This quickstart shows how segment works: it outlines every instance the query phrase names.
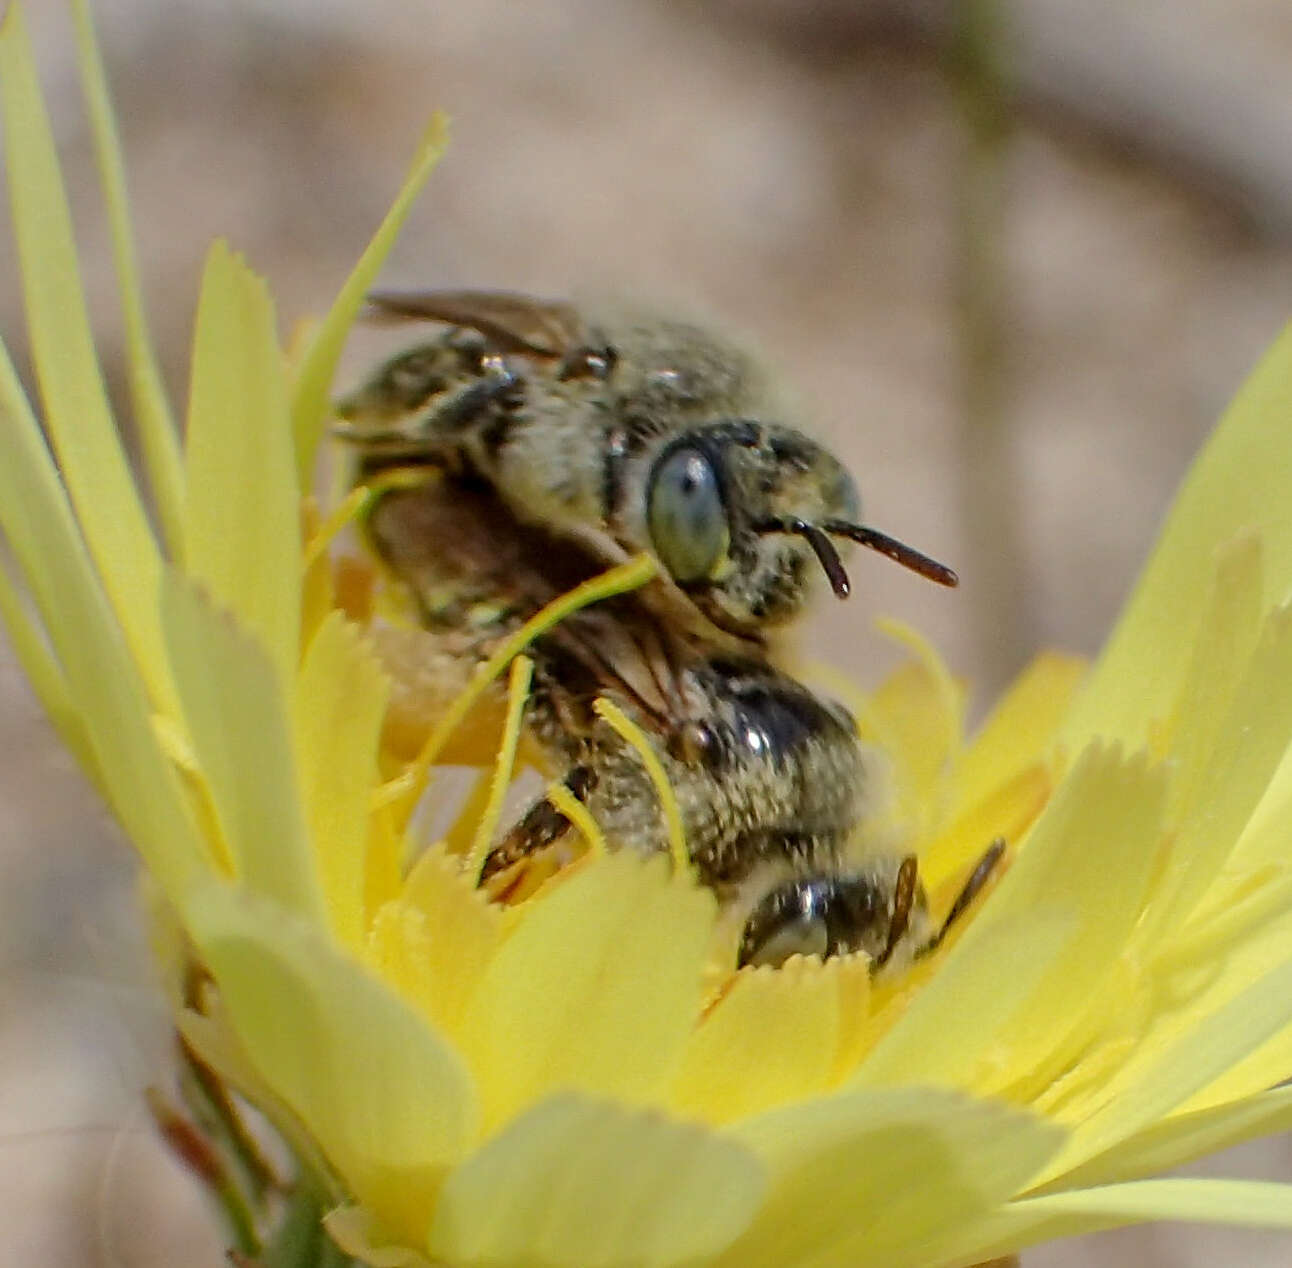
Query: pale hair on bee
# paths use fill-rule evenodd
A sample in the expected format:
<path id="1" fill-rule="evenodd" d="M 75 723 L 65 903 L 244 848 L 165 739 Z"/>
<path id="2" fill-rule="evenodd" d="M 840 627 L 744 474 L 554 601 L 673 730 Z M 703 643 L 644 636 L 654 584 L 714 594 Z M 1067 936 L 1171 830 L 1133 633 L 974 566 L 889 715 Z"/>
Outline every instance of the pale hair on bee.
<path id="1" fill-rule="evenodd" d="M 880 776 L 848 713 L 775 666 L 764 635 L 803 612 L 818 574 L 841 599 L 852 589 L 844 560 L 851 543 L 864 544 L 943 586 L 957 584 L 951 569 L 862 522 L 857 487 L 844 466 L 814 438 L 768 414 L 773 398 L 759 362 L 729 340 L 690 322 L 624 310 L 597 310 L 505 292 L 432 291 L 373 295 L 373 313 L 393 321 L 435 323 L 435 334 L 389 359 L 337 404 L 337 435 L 356 450 L 358 483 L 396 467 L 429 468 L 424 486 L 388 491 L 377 499 L 365 524 L 372 547 L 414 599 L 425 630 L 453 641 L 470 667 L 555 596 L 635 552 L 648 551 L 659 561 L 661 580 L 570 617 L 534 645 L 535 675 L 526 724 L 552 771 L 589 809 L 611 845 L 651 852 L 669 848 L 659 800 L 638 756 L 592 707 L 607 696 L 647 735 L 677 798 L 693 870 L 740 924 L 737 964 L 779 964 L 791 955 L 865 953 L 875 966 L 902 963 L 933 948 L 990 878 L 1003 850 L 994 842 L 941 923 L 930 915 L 914 858 L 857 841 Z M 503 833 L 485 860 L 482 881 L 489 882 L 571 831 L 568 820 L 545 798 Z"/>

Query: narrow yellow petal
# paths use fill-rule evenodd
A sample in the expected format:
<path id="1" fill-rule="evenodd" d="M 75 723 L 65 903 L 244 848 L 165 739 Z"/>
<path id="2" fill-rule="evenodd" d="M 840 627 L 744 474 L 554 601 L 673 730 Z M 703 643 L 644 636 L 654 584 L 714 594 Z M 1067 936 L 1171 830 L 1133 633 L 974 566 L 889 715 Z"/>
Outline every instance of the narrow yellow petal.
<path id="1" fill-rule="evenodd" d="M 1062 1177 L 1058 1183 L 1064 1190 L 1127 1181 L 1163 1173 L 1201 1157 L 1250 1140 L 1292 1129 L 1292 1088 L 1280 1087 L 1237 1102 L 1218 1105 L 1213 1108 L 1172 1116 L 1153 1124 Z"/>
<path id="2" fill-rule="evenodd" d="M 188 571 L 264 645 L 284 682 L 290 682 L 297 666 L 301 593 L 301 529 L 281 353 L 277 343 L 273 309 L 266 287 L 222 241 L 214 243 L 208 254 L 195 329 L 192 378 L 185 449 L 185 546 Z"/>
<path id="3" fill-rule="evenodd" d="M 522 655 L 513 660 L 509 676 L 508 707 L 498 757 L 489 778 L 486 804 L 479 816 L 466 861 L 466 871 L 469 876 L 480 877 L 502 811 L 504 799 L 512 781 L 524 707 L 527 702 L 533 670 L 533 660 Z"/>
<path id="4" fill-rule="evenodd" d="M 326 919 L 313 854 L 303 816 L 282 687 L 265 652 L 178 573 L 163 573 L 162 610 L 175 679 L 183 705 L 183 713 L 225 837 L 234 856 L 240 879 L 252 890 L 321 923 Z"/>
<path id="5" fill-rule="evenodd" d="M 171 560 L 182 558 L 183 475 L 177 430 L 165 392 L 147 323 L 134 247 L 123 160 L 105 74 L 95 34 L 88 0 L 72 0 L 77 36 L 78 57 L 111 232 L 113 254 L 122 300 L 131 396 L 151 492 Z"/>
<path id="6" fill-rule="evenodd" d="M 1118 755 L 1094 747 L 1078 762 L 1037 823 L 1026 846 L 943 965 L 861 1067 L 857 1079 L 870 1084 L 896 1085 L 916 1081 L 974 1087 L 982 1079 L 992 1086 L 1037 1073 L 1041 1061 L 1060 1059 L 1062 1040 L 1077 1024 L 1084 1009 L 1098 1008 L 1098 994 L 1140 914 L 1157 848 L 1163 799 L 1163 778 L 1139 760 L 1124 763 Z M 1022 929 L 1036 937 L 1034 957 L 1017 942 Z"/>
<path id="7" fill-rule="evenodd" d="M 1176 1220 L 1187 1222 L 1228 1224 L 1277 1229 L 1292 1229 L 1292 1185 L 1257 1181 L 1183 1178 L 1141 1181 L 1048 1195 L 1016 1204 L 1024 1214 L 1069 1217 L 1081 1221 L 1080 1232 L 1146 1221 Z"/>
<path id="8" fill-rule="evenodd" d="M 102 777 L 79 711 L 72 701 L 63 671 L 52 654 L 37 621 L 24 602 L 2 556 L 0 556 L 0 623 L 7 632 L 13 652 L 44 711 L 61 739 L 89 778 L 103 792 Z"/>
<path id="9" fill-rule="evenodd" d="M 575 1088 L 640 1104 L 660 1101 L 675 1070 L 699 1004 L 701 972 L 715 913 L 712 897 L 685 878 L 671 877 L 665 859 L 642 860 L 627 850 L 601 858 L 530 907 L 492 961 L 465 1019 L 462 1044 L 481 1085 L 487 1124 L 497 1124 L 553 1090 Z"/>
<path id="10" fill-rule="evenodd" d="M 297 479 L 306 488 L 313 471 L 315 454 L 329 410 L 329 392 L 344 341 L 421 188 L 440 159 L 447 144 L 447 119 L 437 112 L 424 133 L 399 194 L 314 335 L 295 381 L 291 407 Z"/>
<path id="11" fill-rule="evenodd" d="M 898 1268 L 912 1248 L 965 1225 L 1024 1187 L 1061 1142 L 1062 1132 L 1040 1119 L 1013 1109 L 926 1088 L 905 1088 L 826 1097 L 768 1113 L 729 1128 L 729 1134 L 752 1150 L 769 1167 L 769 1196 L 748 1232 L 718 1261 L 736 1268 L 805 1264 Z"/>
<path id="12" fill-rule="evenodd" d="M 1135 748 L 1144 742 L 1154 721 L 1166 718 L 1177 691 L 1198 629 L 1198 571 L 1209 569 L 1214 549 L 1250 528 L 1260 532 L 1265 546 L 1265 604 L 1284 600 L 1292 589 L 1292 449 L 1287 442 L 1287 420 L 1292 414 L 1292 330 L 1289 326 L 1269 350 L 1240 391 L 1190 471 L 1169 514 L 1161 536 L 1120 619 L 1062 731 L 1062 742 L 1075 752 L 1094 734 L 1125 741 Z"/>
<path id="13" fill-rule="evenodd" d="M 456 1169 L 445 1182 L 428 1242 L 433 1259 L 446 1263 L 541 1264 L 549 1268 L 617 1268 L 628 1263 L 649 1268 L 704 1262 L 740 1236 L 757 1209 L 763 1186 L 762 1168 L 746 1148 L 700 1127 L 675 1123 L 659 1115 L 568 1095 L 541 1102 Z"/>
<path id="14" fill-rule="evenodd" d="M 364 878 L 371 792 L 378 779 L 377 751 L 389 683 L 356 629 L 335 611 L 322 623 L 306 652 L 294 697 L 294 736 L 302 800 L 317 861 L 318 877 L 333 931 L 344 944 L 356 949 L 361 941 L 364 917 Z"/>
<path id="15" fill-rule="evenodd" d="M 5 350 L 0 343 L 0 441 L 5 455 L 0 462 L 0 523 L 67 682 L 68 696 L 84 723 L 101 789 L 164 891 L 176 901 L 192 872 L 211 862 L 184 799 L 176 774 L 157 746 L 152 727 L 152 704 L 88 555 L 63 488 Z"/>
<path id="16" fill-rule="evenodd" d="M 1287 1228 L 1292 1227 L 1292 1186 L 1240 1180 L 1173 1179 L 1144 1181 L 1064 1192 L 1016 1202 L 923 1247 L 921 1264 L 979 1264 L 1037 1244 L 1136 1223 L 1165 1220 Z"/>
<path id="17" fill-rule="evenodd" d="M 963 710 L 963 693 L 927 645 L 893 623 L 885 623 L 885 630 L 919 652 L 920 658 L 898 668 L 873 694 L 858 721 L 862 739 L 876 744 L 892 764 L 897 820 L 921 838 L 930 834 L 949 808 L 950 775 L 960 747 Z"/>
<path id="18" fill-rule="evenodd" d="M 302 1119 L 356 1198 L 414 1244 L 424 1238 L 436 1186 L 444 1173 L 466 1150 L 477 1130 L 472 1081 L 457 1055 L 412 1008 L 335 946 L 320 929 L 299 920 L 286 909 L 224 886 L 206 885 L 194 892 L 184 911 L 185 924 L 219 988 L 220 1001 L 255 1068 L 277 1096 Z"/>
<path id="19" fill-rule="evenodd" d="M 312 496 L 305 496 L 301 505 L 302 537 L 306 543 L 300 585 L 299 641 L 302 648 L 307 648 L 324 621 L 334 609 L 345 611 L 353 619 L 359 619 L 357 614 L 346 610 L 344 604 L 339 601 L 332 559 L 324 548 L 315 552 L 311 550 L 319 519 L 318 505 Z"/>
<path id="20" fill-rule="evenodd" d="M 546 798 L 555 809 L 565 817 L 582 838 L 588 851 L 595 855 L 604 855 L 608 849 L 604 834 L 585 805 L 571 793 L 564 783 L 554 781 L 546 790 Z"/>
<path id="21" fill-rule="evenodd" d="M 824 964 L 820 960 L 795 957 L 780 970 L 762 969 L 738 973 L 729 991 L 697 1027 L 688 1041 L 670 1103 L 675 1112 L 718 1125 L 823 1091 L 832 1077 L 841 1033 L 840 992 L 836 977 L 848 967 L 836 959 Z"/>
<path id="22" fill-rule="evenodd" d="M 1180 1111 L 1198 1113 L 1221 1108 L 1232 1103 L 1235 1098 L 1256 1096 L 1287 1079 L 1292 1068 L 1292 1024 L 1279 1031 L 1183 1103 Z"/>
<path id="23" fill-rule="evenodd" d="M 1165 743 L 1170 755 L 1169 818 L 1178 820 L 1190 804 L 1203 800 L 1198 791 L 1217 746 L 1218 732 L 1255 648 L 1262 624 L 1264 588 L 1261 543 L 1258 536 L 1247 532 L 1218 551 L 1215 565 L 1199 604 L 1201 615 L 1196 639 L 1171 719 L 1165 729 Z"/>
<path id="24" fill-rule="evenodd" d="M 605 697 L 598 697 L 593 703 L 594 711 L 636 752 L 646 771 L 657 796 L 666 828 L 670 851 L 675 869 L 681 874 L 690 871 L 690 856 L 686 845 L 684 825 L 677 799 L 662 764 L 641 729 L 612 701 Z"/>
<path id="25" fill-rule="evenodd" d="M 167 678 L 157 606 L 157 588 L 161 557 L 135 487 L 106 397 L 83 298 L 70 217 L 48 118 L 39 88 L 20 4 L 12 4 L 0 25 L 0 102 L 3 106 L 8 182 L 33 362 L 46 412 L 44 417 L 77 518 L 113 608 L 156 707 L 174 713 L 174 692 Z"/>

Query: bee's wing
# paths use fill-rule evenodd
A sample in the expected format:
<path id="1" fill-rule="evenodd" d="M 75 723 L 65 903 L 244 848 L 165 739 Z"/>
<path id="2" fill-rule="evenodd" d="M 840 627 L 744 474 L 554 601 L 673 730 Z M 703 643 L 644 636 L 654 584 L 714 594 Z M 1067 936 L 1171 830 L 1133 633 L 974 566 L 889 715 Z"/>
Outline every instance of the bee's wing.
<path id="1" fill-rule="evenodd" d="M 551 645 L 558 648 L 583 668 L 582 682 L 572 682 L 586 712 L 594 697 L 608 691 L 633 705 L 641 724 L 660 734 L 667 734 L 678 720 L 682 703 L 677 679 L 678 651 L 646 610 L 630 599 L 575 614 L 548 636 Z"/>
<path id="2" fill-rule="evenodd" d="M 584 340 L 584 324 L 575 307 L 564 301 L 546 300 L 508 291 L 433 290 L 429 291 L 379 291 L 370 293 L 367 300 L 376 314 L 399 320 L 426 320 L 478 330 L 505 352 L 561 356 Z"/>

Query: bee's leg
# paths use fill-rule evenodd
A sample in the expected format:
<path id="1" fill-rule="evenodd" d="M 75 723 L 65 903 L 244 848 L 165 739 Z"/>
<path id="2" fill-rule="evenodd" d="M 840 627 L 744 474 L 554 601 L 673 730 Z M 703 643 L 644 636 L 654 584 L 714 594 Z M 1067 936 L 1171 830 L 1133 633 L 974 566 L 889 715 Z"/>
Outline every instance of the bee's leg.
<path id="1" fill-rule="evenodd" d="M 451 434 L 459 433 L 480 423 L 498 407 L 508 408 L 520 403 L 524 380 L 518 373 L 505 369 L 461 389 L 447 398 L 435 408 L 431 416 L 431 426 L 438 431 Z"/>
<path id="2" fill-rule="evenodd" d="M 875 962 L 875 968 L 881 967 L 889 960 L 908 928 L 918 886 L 918 861 L 914 855 L 908 855 L 902 860 L 897 873 L 894 891 L 892 912 L 885 948 Z"/>
<path id="3" fill-rule="evenodd" d="M 996 837 L 988 847 L 970 874 L 947 914 L 939 931 L 926 950 L 933 950 L 944 940 L 950 930 L 965 913 L 993 875 L 1005 852 L 1006 844 L 1004 837 Z"/>
<path id="4" fill-rule="evenodd" d="M 571 822 L 546 799 L 542 798 L 534 803 L 485 858 L 478 884 L 483 885 L 494 876 L 529 856 L 550 846 L 568 830 Z M 581 765 L 573 767 L 563 782 L 572 795 L 582 802 L 595 784 L 595 773 L 591 767 Z"/>

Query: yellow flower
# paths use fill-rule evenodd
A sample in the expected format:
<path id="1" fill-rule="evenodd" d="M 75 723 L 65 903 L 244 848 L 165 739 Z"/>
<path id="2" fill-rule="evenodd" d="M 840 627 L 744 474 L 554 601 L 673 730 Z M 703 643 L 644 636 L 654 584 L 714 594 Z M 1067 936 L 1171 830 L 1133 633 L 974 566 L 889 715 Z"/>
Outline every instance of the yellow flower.
<path id="1" fill-rule="evenodd" d="M 173 975 L 176 1022 L 197 1059 L 271 1117 L 323 1199 L 332 1236 L 372 1264 L 970 1264 L 1043 1239 L 1140 1220 L 1178 1218 L 1292 1227 L 1292 1190 L 1278 1184 L 1151 1178 L 1212 1149 L 1291 1125 L 1292 956 L 1289 800 L 1292 796 L 1292 579 L 1292 332 L 1275 344 L 1196 464 L 1129 607 L 1087 683 L 1071 659 L 1042 657 L 966 742 L 959 688 L 928 649 L 857 707 L 862 729 L 891 756 L 896 794 L 882 830 L 911 843 L 940 902 L 997 833 L 1020 845 L 1008 874 L 951 944 L 894 982 L 874 981 L 858 958 L 731 974 L 714 969 L 715 903 L 667 860 L 591 851 L 521 904 L 486 903 L 460 865 L 492 800 L 485 779 L 456 830 L 406 868 L 410 811 L 425 771 L 389 744 L 389 680 L 346 604 L 306 491 L 339 344 L 441 142 L 432 129 L 391 214 L 299 357 L 284 357 L 265 286 L 222 244 L 212 248 L 202 283 L 185 441 L 181 450 L 153 362 L 133 262 L 119 157 L 87 14 L 77 3 L 81 49 L 124 291 L 133 396 L 160 536 L 151 528 L 117 436 L 89 334 L 62 185 L 18 4 L 0 28 L 0 106 L 29 330 L 49 448 L 6 354 L 0 357 L 0 525 L 15 568 L 0 568 L 0 616 L 52 720 L 138 848 L 154 888 L 159 950 Z M 425 719 L 430 757 L 468 713 L 465 700 L 449 719 Z M 602 594 L 645 576 L 631 567 L 601 584 Z"/>

